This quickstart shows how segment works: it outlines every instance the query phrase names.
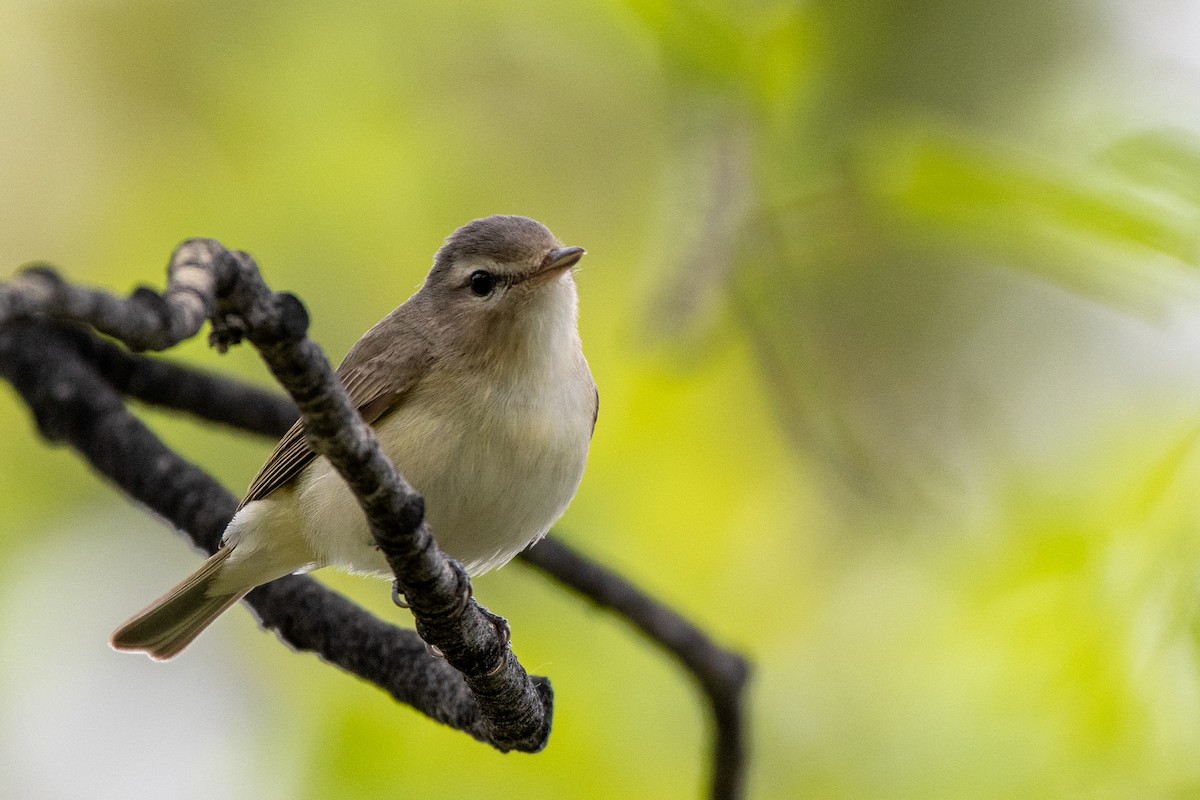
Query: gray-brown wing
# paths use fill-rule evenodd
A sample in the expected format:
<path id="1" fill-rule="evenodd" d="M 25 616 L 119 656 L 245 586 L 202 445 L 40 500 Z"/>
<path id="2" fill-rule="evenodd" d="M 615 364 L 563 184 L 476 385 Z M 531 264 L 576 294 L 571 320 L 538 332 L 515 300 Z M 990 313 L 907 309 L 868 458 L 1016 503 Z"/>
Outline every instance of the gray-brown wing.
<path id="1" fill-rule="evenodd" d="M 350 353 L 337 372 L 352 402 L 366 423 L 372 424 L 384 414 L 398 406 L 423 375 L 430 362 L 427 342 L 418 338 L 410 339 L 391 353 L 383 354 L 368 341 L 380 330 L 378 325 Z M 298 420 L 281 439 L 252 483 L 238 508 L 265 497 L 292 480 L 317 455 L 307 443 L 302 422 Z"/>
<path id="2" fill-rule="evenodd" d="M 238 506 L 238 511 L 249 503 L 263 498 L 293 478 L 316 455 L 307 444 L 302 423 L 298 420 L 284 435 L 271 453 L 263 467 L 250 484 L 247 493 Z"/>

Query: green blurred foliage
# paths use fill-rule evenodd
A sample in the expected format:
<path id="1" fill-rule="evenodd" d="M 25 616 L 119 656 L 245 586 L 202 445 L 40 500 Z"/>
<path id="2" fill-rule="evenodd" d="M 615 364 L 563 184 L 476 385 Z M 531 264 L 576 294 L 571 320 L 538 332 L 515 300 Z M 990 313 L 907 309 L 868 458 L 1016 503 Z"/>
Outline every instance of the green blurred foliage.
<path id="1" fill-rule="evenodd" d="M 334 358 L 418 285 L 441 238 L 470 218 L 493 213 L 528 213 L 590 252 L 579 275 L 582 331 L 603 404 L 587 476 L 560 534 L 662 597 L 753 658 L 751 797 L 1188 797 L 1200 792 L 1200 663 L 1196 331 L 1200 145 L 1194 128 L 1158 129 L 1119 26 L 1099 4 L 922 0 L 531 3 L 444 3 L 2 2 L 0 13 L 0 258 L 11 269 L 32 259 L 56 261 L 71 278 L 120 290 L 159 281 L 175 242 L 202 234 L 256 254 L 269 281 L 306 299 L 316 337 Z M 230 677 L 232 695 L 258 697 L 241 715 L 204 717 L 244 766 L 227 768 L 237 797 L 697 797 L 706 781 L 707 716 L 687 678 L 632 632 L 516 565 L 477 582 L 481 600 L 510 619 L 524 664 L 554 679 L 558 705 L 550 748 L 536 756 L 499 755 L 258 634 L 243 616 L 208 636 L 236 643 L 141 672 L 111 729 L 60 715 L 55 692 L 101 673 L 113 684 L 142 666 L 104 650 L 104 631 L 181 575 L 193 558 L 153 524 L 93 527 L 122 502 L 68 453 L 46 449 L 11 391 L 0 394 L 6 441 L 0 464 L 0 584 L 27 587 L 5 600 L 0 655 L 47 652 L 43 682 L 0 682 L 0 786 L 32 796 L 122 797 L 119 784 L 85 771 L 67 789 L 34 767 L 106 743 L 118 772 L 145 771 L 138 736 L 181 728 L 175 701 L 157 700 L 186 659 Z M 270 444 L 151 410 L 144 413 L 165 439 L 236 490 L 248 483 Z M 43 625 L 23 595 L 79 589 L 95 558 L 124 574 L 88 584 L 96 621 Z M 169 356 L 267 384 L 252 352 L 217 356 L 195 340 Z M 325 579 L 382 615 L 397 617 L 383 585 L 335 575 Z M 13 747 L 34 719 L 61 738 L 43 752 Z M 161 796 L 202 796 L 200 783 Z M 181 748 L 160 769 L 187 763 Z"/>

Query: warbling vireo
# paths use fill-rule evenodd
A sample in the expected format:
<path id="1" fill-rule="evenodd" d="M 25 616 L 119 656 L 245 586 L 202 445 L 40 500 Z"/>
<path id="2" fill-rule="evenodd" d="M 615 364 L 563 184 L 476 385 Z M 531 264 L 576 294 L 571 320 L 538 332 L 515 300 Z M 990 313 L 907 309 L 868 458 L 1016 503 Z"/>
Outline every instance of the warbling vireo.
<path id="1" fill-rule="evenodd" d="M 519 216 L 496 216 L 470 222 L 447 238 L 420 290 L 361 337 L 336 372 L 366 422 L 373 425 L 383 450 L 424 498 L 426 517 L 440 546 L 474 575 L 499 567 L 544 534 L 568 506 L 581 480 L 599 401 L 577 332 L 577 295 L 571 269 L 585 253 L 581 247 L 564 247 L 541 223 Z M 219 615 L 255 587 L 285 575 L 332 565 L 357 573 L 393 577 L 350 490 L 325 458 L 317 456 L 307 444 L 299 421 L 282 438 L 255 479 L 224 534 L 221 548 L 191 576 L 122 626 L 111 636 L 114 649 L 141 651 L 163 661 L 176 655 Z"/>

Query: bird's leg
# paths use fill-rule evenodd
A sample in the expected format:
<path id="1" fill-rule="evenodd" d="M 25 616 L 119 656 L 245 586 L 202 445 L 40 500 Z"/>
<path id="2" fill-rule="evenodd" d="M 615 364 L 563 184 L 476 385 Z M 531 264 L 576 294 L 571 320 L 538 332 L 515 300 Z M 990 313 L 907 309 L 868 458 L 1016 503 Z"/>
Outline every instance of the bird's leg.
<path id="1" fill-rule="evenodd" d="M 473 589 L 465 569 L 456 561 L 450 559 L 449 563 L 454 571 L 459 583 L 459 602 L 457 607 L 450 615 L 452 619 L 462 615 L 470 603 L 473 597 Z M 511 640 L 511 629 L 506 619 L 492 613 L 480 604 L 479 608 L 492 624 L 497 633 L 502 649 L 507 649 Z"/>

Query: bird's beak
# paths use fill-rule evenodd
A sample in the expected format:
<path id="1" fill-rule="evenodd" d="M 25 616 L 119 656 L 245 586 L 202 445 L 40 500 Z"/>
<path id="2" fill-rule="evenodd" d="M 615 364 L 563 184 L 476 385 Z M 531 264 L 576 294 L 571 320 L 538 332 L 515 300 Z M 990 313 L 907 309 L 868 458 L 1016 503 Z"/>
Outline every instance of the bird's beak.
<path id="1" fill-rule="evenodd" d="M 545 257 L 538 271 L 539 274 L 544 274 L 564 270 L 573 266 L 585 255 L 586 251 L 581 247 L 575 246 L 556 249 L 549 252 Z"/>

